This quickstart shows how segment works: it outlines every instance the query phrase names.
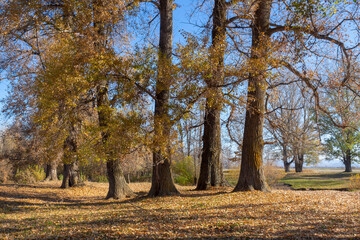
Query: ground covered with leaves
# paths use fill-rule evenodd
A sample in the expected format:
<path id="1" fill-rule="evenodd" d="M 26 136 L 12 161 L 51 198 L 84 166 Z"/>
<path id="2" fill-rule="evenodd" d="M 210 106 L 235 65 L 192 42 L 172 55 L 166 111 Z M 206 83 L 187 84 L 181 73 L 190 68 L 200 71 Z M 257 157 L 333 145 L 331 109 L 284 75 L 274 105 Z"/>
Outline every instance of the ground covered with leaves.
<path id="1" fill-rule="evenodd" d="M 242 238 L 313 239 L 360 238 L 360 192 L 334 191 L 330 190 L 310 191 L 274 190 L 269 193 L 257 192 L 247 192 L 231 193 L 231 188 L 206 191 L 192 191 L 190 187 L 179 187 L 182 195 L 157 198 L 136 197 L 124 200 L 103 200 L 107 190 L 107 184 L 97 183 L 87 183 L 86 186 L 63 190 L 58 188 L 60 182 L 54 183 L 41 183 L 33 185 L 24 185 L 6 184 L 0 185 L 0 239 L 139 239 L 225 239 Z M 133 190 L 141 195 L 147 192 L 150 187 L 149 183 L 136 183 L 130 185 Z"/>

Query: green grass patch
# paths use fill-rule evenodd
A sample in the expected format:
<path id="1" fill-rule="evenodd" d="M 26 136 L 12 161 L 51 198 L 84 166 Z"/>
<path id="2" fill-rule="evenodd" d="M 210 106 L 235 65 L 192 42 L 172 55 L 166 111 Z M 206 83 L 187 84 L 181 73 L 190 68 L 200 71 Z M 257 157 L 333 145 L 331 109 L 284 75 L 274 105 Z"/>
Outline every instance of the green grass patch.
<path id="1" fill-rule="evenodd" d="M 339 189 L 344 189 L 344 190 L 349 188 L 350 177 L 356 174 L 357 172 L 350 173 L 340 172 L 328 171 L 330 172 L 322 171 L 313 171 L 315 172 L 299 173 L 291 173 L 287 174 L 284 178 L 279 181 L 283 183 L 290 185 L 294 189 L 325 189 L 329 190 L 334 189 L 338 190 Z"/>

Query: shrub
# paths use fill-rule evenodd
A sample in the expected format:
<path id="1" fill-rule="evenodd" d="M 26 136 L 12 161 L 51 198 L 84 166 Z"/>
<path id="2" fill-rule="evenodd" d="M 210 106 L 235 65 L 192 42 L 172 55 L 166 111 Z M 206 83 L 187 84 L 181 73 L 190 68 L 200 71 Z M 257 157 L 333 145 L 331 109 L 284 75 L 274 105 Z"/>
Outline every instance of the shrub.
<path id="1" fill-rule="evenodd" d="M 353 175 L 351 178 L 350 176 L 349 188 L 352 189 L 360 189 L 360 174 L 357 174 Z"/>
<path id="2" fill-rule="evenodd" d="M 15 182 L 25 184 L 30 183 L 34 183 L 38 181 L 40 181 L 44 179 L 46 174 L 45 175 L 44 169 L 37 165 L 31 165 L 22 170 L 18 169 L 14 177 Z"/>
<path id="3" fill-rule="evenodd" d="M 276 167 L 268 164 L 264 166 L 264 172 L 266 179 L 267 182 L 269 186 L 272 186 L 277 184 L 279 180 L 283 178 L 286 174 L 283 170 L 282 168 Z"/>
<path id="4" fill-rule="evenodd" d="M 5 159 L 1 159 L 3 160 L 0 160 L 0 182 L 2 183 L 6 183 L 10 178 L 12 174 L 12 167 L 9 161 L 10 160 Z"/>
<path id="5" fill-rule="evenodd" d="M 108 182 L 107 176 L 103 175 L 96 175 L 98 176 L 94 176 L 92 180 L 92 181 L 97 182 L 101 182 L 105 183 Z"/>
<path id="6" fill-rule="evenodd" d="M 174 180 L 175 182 L 176 183 L 180 185 L 193 185 L 194 181 L 194 176 L 195 172 L 193 162 L 193 158 L 191 157 L 187 157 L 181 160 L 180 160 L 173 165 Z"/>

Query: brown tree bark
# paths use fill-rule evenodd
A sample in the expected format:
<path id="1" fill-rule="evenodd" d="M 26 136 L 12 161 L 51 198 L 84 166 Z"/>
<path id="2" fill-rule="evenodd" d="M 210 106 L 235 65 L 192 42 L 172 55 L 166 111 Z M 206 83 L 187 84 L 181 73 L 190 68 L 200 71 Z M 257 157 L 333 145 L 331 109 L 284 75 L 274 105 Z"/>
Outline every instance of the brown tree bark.
<path id="1" fill-rule="evenodd" d="M 215 3 L 213 11 L 213 17 L 212 40 L 210 61 L 213 69 L 212 75 L 206 82 L 209 89 L 208 97 L 206 99 L 206 103 L 204 123 L 203 146 L 199 178 L 196 190 L 205 190 L 213 186 L 223 186 L 227 184 L 224 180 L 222 165 L 220 157 L 221 147 L 221 127 L 220 116 L 222 104 L 222 90 L 218 86 L 224 83 L 224 58 L 226 46 L 226 0 L 215 0 Z"/>
<path id="2" fill-rule="evenodd" d="M 267 32 L 269 25 L 270 15 L 272 4 L 272 0 L 259 0 L 257 3 L 252 26 L 252 37 L 251 64 L 255 69 L 250 72 L 248 87 L 247 106 L 243 139 L 241 169 L 239 179 L 234 191 L 250 191 L 255 190 L 268 191 L 269 189 L 265 179 L 263 168 L 263 130 L 265 107 L 265 97 L 267 85 L 266 80 L 267 58 L 268 46 L 270 43 L 270 36 Z"/>
<path id="3" fill-rule="evenodd" d="M 63 177 L 61 188 L 66 188 L 78 186 L 81 182 L 80 173 L 79 175 L 79 170 L 77 162 L 75 162 L 68 164 L 64 164 Z"/>
<path id="4" fill-rule="evenodd" d="M 44 180 L 45 181 L 53 181 L 58 180 L 57 173 L 57 162 L 55 161 L 51 161 L 50 163 L 46 164 L 46 176 Z"/>
<path id="5" fill-rule="evenodd" d="M 160 35 L 158 69 L 158 78 L 156 84 L 155 109 L 154 114 L 154 127 L 155 133 L 154 142 L 153 163 L 152 184 L 148 195 L 153 197 L 160 196 L 177 194 L 179 193 L 174 184 L 170 167 L 171 163 L 170 158 L 170 134 L 171 126 L 169 112 L 169 107 L 170 85 L 172 80 L 171 67 L 171 60 L 173 40 L 173 0 L 159 0 L 160 22 Z"/>
<path id="6" fill-rule="evenodd" d="M 125 197 L 129 197 L 134 196 L 134 194 L 132 190 L 131 190 L 126 182 L 123 172 L 121 167 L 120 160 L 116 160 L 112 161 L 107 161 L 107 173 L 109 184 L 109 189 L 106 198 L 107 199 L 113 198 L 114 199 L 121 199 Z"/>
<path id="7" fill-rule="evenodd" d="M 62 188 L 74 187 L 80 184 L 81 180 L 78 166 L 77 162 L 77 158 L 76 154 L 77 150 L 77 140 L 76 127 L 73 125 L 69 131 L 69 134 L 64 143 L 64 162 L 63 179 L 61 187 Z"/>
<path id="8" fill-rule="evenodd" d="M 134 194 L 127 184 L 120 164 L 120 160 L 111 157 L 111 150 L 107 150 L 107 144 L 111 133 L 107 129 L 109 125 L 111 118 L 111 108 L 109 99 L 108 94 L 108 81 L 104 75 L 100 74 L 98 77 L 100 78 L 97 88 L 97 99 L 96 97 L 99 125 L 101 129 L 102 143 L 105 151 L 107 151 L 105 155 L 110 157 L 106 158 L 107 176 L 109 183 L 109 187 L 106 199 L 120 199 L 133 196 Z M 100 0 L 95 1 L 94 15 L 95 19 L 94 23 L 95 31 L 97 31 L 97 40 L 95 44 L 96 49 L 99 54 L 106 52 L 106 36 L 103 16 L 105 15 L 102 12 L 104 8 L 104 1 Z"/>

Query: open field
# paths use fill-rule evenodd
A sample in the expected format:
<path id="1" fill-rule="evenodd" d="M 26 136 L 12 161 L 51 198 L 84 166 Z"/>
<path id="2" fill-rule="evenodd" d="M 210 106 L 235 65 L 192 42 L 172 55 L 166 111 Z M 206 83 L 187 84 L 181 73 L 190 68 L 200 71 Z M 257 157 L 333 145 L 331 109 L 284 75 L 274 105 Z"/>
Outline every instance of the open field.
<path id="1" fill-rule="evenodd" d="M 287 174 L 284 178 L 279 181 L 289 185 L 294 189 L 299 190 L 310 190 L 308 189 L 317 190 L 327 189 L 336 190 L 348 190 L 349 188 L 350 177 L 360 172 L 359 169 L 351 173 L 346 173 L 338 169 L 314 169 L 316 170 L 306 171 L 302 173 L 291 173 Z"/>
<path id="2" fill-rule="evenodd" d="M 231 189 L 217 189 L 202 192 L 196 191 L 191 191 L 192 187 L 179 187 L 182 194 L 178 196 L 155 198 L 138 197 L 121 201 L 117 200 L 103 200 L 108 186 L 103 183 L 88 183 L 83 187 L 63 190 L 58 188 L 60 182 L 55 183 L 41 183 L 34 185 L 0 185 L 0 239 L 82 239 L 169 239 L 234 238 L 247 237 L 251 238 L 304 239 L 323 238 L 327 239 L 344 238 L 360 238 L 360 192 L 331 191 L 327 190 L 317 191 L 301 191 L 275 190 L 270 193 L 250 192 L 230 193 Z M 136 183 L 130 185 L 132 189 L 140 194 L 146 193 L 150 187 L 150 183 Z"/>

